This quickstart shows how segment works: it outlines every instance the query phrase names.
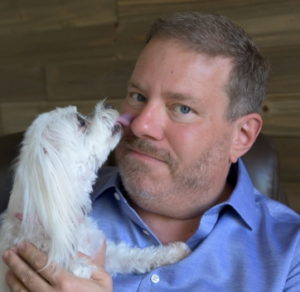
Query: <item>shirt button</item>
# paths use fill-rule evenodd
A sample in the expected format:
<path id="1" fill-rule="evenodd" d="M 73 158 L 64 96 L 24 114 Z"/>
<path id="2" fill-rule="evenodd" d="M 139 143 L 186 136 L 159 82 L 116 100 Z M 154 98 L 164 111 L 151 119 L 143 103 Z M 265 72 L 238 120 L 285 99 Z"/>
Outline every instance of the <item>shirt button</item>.
<path id="1" fill-rule="evenodd" d="M 120 200 L 120 195 L 116 192 L 115 191 L 114 196 L 116 200 Z"/>
<path id="2" fill-rule="evenodd" d="M 143 232 L 145 235 L 149 236 L 150 234 L 148 231 L 144 229 Z"/>
<path id="3" fill-rule="evenodd" d="M 152 283 L 156 284 L 159 283 L 160 279 L 160 278 L 157 274 L 153 274 L 151 277 L 151 279 Z"/>

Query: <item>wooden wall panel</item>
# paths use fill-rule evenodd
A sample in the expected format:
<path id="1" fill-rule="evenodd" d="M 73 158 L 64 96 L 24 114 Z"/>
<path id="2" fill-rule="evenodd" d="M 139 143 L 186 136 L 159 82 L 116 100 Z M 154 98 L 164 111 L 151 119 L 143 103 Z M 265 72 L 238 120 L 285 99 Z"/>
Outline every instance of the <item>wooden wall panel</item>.
<path id="1" fill-rule="evenodd" d="M 52 1 L 46 0 L 42 1 L 38 0 L 16 1 L 8 0 L 1 0 L 0 5 L 0 34 L 33 31 L 57 30 L 69 27 L 78 27 L 96 25 L 100 24 L 116 22 L 116 5 L 114 0 L 76 0 Z"/>
<path id="2" fill-rule="evenodd" d="M 115 99 L 124 97 L 126 92 L 128 78 L 133 65 L 132 62 L 112 60 L 113 59 L 95 59 L 91 61 L 63 63 L 48 65 L 46 69 L 48 92 L 48 96 L 49 100 L 61 100 L 84 99 L 94 99 L 107 97 Z"/>
<path id="3" fill-rule="evenodd" d="M 299 1 L 286 0 L 288 1 L 280 0 L 269 1 L 257 0 L 241 0 L 237 1 L 233 0 L 230 1 L 218 0 L 211 1 L 207 0 L 132 0 L 119 0 L 119 17 L 121 20 L 126 19 L 142 19 L 144 16 L 149 17 L 172 12 L 188 10 L 197 10 L 205 12 L 210 12 L 226 14 L 232 14 L 232 17 L 236 18 L 240 17 L 243 19 L 245 14 L 249 15 L 250 14 L 259 16 L 268 13 L 279 14 L 290 13 L 299 8 Z"/>
<path id="4" fill-rule="evenodd" d="M 0 47 L 0 64 L 10 64 L 22 62 L 31 63 L 35 63 L 62 62 L 67 60 L 80 59 L 90 59 L 96 57 L 114 57 L 114 24 L 105 24 L 107 25 L 78 28 L 70 28 L 58 30 L 50 30 L 46 32 L 34 31 L 35 32 L 7 34 L 0 36 L 2 45 Z"/>
<path id="5" fill-rule="evenodd" d="M 204 12 L 217 13 L 223 14 L 231 18 L 248 32 L 258 44 L 263 51 L 279 50 L 292 48 L 299 53 L 300 41 L 300 1 L 283 0 L 271 1 L 263 1 L 259 0 L 255 1 L 244 0 L 240 1 L 225 1 L 221 0 L 215 1 L 174 1 L 166 0 L 160 1 L 138 0 L 119 0 L 119 18 L 117 35 L 117 39 L 122 45 L 118 47 L 120 51 L 125 46 L 125 53 L 120 55 L 127 55 L 129 51 L 128 48 L 132 48 L 134 52 L 135 57 L 144 39 L 146 31 L 153 20 L 160 15 L 172 12 L 187 10 L 196 10 Z"/>
<path id="6" fill-rule="evenodd" d="M 0 74 L 1 78 L 0 87 L 0 102 L 6 101 L 35 100 L 42 100 L 46 98 L 46 93 L 44 81 L 44 71 L 42 67 L 37 65 L 27 64 L 28 65 L 20 64 L 10 64 L 12 65 L 4 64 L 0 65 Z"/>
<path id="7" fill-rule="evenodd" d="M 241 0 L 237 1 L 233 0 L 226 1 L 222 0 L 216 0 L 212 1 L 206 0 L 126 0 L 118 0 L 119 7 L 118 14 L 120 22 L 125 21 L 138 21 L 155 18 L 160 15 L 180 11 L 198 11 L 221 14 L 227 15 L 245 27 L 250 34 L 258 30 L 264 33 L 266 30 L 268 32 L 276 30 L 276 27 L 286 27 L 286 30 L 290 30 L 292 26 L 299 23 L 299 19 L 297 19 L 300 9 L 300 5 L 299 1 L 291 0 L 276 0 L 272 1 L 268 0 Z M 280 17 L 273 21 L 272 17 Z"/>
<path id="8" fill-rule="evenodd" d="M 282 50 L 275 53 L 265 53 L 268 58 L 271 65 L 271 72 L 269 88 L 269 94 L 295 94 L 299 93 L 300 98 L 300 81 L 299 83 L 300 69 L 299 63 L 300 57 L 300 45 L 297 50 Z"/>
<path id="9" fill-rule="evenodd" d="M 135 60 L 143 47 L 146 33 L 147 32 L 152 21 L 150 20 L 145 20 L 138 22 L 123 22 L 119 24 L 116 33 L 116 37 L 115 42 L 116 46 L 116 54 L 119 59 L 128 60 Z"/>
<path id="10" fill-rule="evenodd" d="M 271 135 L 281 136 L 288 137 L 300 137 L 300 95 L 293 95 L 286 93 L 288 94 L 269 95 L 266 100 L 263 107 L 263 111 L 264 125 L 263 130 L 266 134 Z"/>

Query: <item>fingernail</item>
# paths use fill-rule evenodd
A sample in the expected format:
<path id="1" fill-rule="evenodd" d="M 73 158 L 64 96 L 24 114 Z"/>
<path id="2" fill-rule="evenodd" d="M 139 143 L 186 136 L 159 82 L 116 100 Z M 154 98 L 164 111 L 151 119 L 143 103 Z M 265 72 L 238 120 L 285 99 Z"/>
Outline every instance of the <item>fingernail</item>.
<path id="1" fill-rule="evenodd" d="M 9 251 L 7 250 L 6 250 L 3 255 L 3 259 L 7 259 L 9 255 Z"/>
<path id="2" fill-rule="evenodd" d="M 11 253 L 11 251 L 10 250 L 6 250 L 3 255 L 3 259 L 6 260 L 8 259 Z"/>

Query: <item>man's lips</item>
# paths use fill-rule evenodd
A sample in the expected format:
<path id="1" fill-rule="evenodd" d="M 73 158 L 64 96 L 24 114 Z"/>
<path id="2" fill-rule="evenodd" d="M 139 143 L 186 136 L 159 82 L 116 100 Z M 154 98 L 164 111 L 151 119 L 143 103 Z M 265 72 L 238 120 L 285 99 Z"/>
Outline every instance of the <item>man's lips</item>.
<path id="1" fill-rule="evenodd" d="M 143 157 L 150 160 L 154 160 L 165 163 L 166 161 L 160 157 L 157 156 L 157 155 L 143 151 L 129 145 L 127 145 L 128 150 L 137 155 L 141 157 Z"/>

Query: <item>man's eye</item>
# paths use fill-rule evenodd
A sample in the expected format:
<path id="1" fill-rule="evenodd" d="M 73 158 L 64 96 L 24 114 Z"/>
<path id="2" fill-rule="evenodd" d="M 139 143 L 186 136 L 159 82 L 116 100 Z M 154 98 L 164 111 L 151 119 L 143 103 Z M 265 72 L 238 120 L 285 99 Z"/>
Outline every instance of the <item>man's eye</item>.
<path id="1" fill-rule="evenodd" d="M 187 114 L 191 112 L 192 110 L 189 106 L 183 105 L 179 105 L 175 107 L 175 111 L 178 113 L 183 114 Z"/>
<path id="2" fill-rule="evenodd" d="M 85 127 L 86 127 L 86 120 L 81 115 L 77 114 L 77 118 L 79 125 L 80 128 Z"/>
<path id="3" fill-rule="evenodd" d="M 137 93 L 133 93 L 132 95 L 131 93 L 131 96 L 135 101 L 140 102 L 145 102 L 146 100 L 146 98 L 141 94 Z"/>

